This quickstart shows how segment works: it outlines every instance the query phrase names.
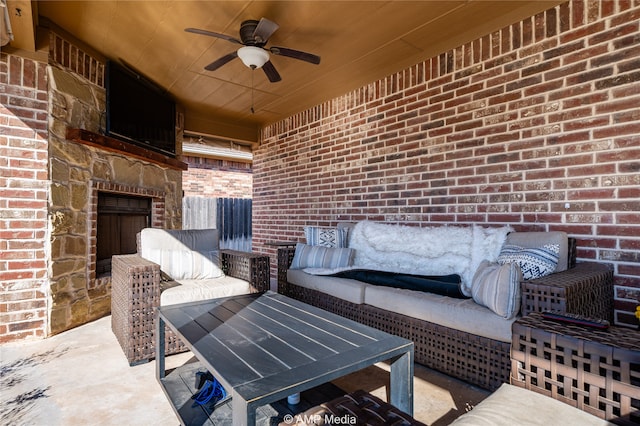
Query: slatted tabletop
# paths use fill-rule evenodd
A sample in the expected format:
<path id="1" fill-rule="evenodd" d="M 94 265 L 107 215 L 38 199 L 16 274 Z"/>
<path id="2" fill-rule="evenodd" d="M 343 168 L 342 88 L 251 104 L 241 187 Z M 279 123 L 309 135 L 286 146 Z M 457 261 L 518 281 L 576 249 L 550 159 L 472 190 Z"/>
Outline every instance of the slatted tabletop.
<path id="1" fill-rule="evenodd" d="M 276 401 L 294 393 L 308 389 L 381 361 L 392 359 L 391 386 L 391 403 L 412 415 L 413 383 L 413 343 L 409 340 L 374 329 L 273 292 L 262 293 L 165 307 L 159 309 L 159 319 L 176 332 L 195 355 L 232 395 L 234 424 L 251 424 L 255 422 L 255 411 L 258 406 Z M 164 362 L 158 357 L 159 378 L 163 377 Z"/>

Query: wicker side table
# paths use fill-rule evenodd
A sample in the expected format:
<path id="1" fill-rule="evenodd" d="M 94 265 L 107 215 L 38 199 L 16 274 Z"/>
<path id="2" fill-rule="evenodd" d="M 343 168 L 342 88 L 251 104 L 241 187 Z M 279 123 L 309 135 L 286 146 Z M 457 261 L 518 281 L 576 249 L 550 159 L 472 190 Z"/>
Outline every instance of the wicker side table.
<path id="1" fill-rule="evenodd" d="M 521 283 L 522 297 L 521 315 L 525 316 L 533 312 L 542 312 L 546 310 L 555 310 L 604 319 L 611 321 L 613 312 L 613 269 L 611 264 L 592 262 L 583 262 L 570 269 L 570 273 L 554 274 L 531 280 L 526 280 Z"/>
<path id="2" fill-rule="evenodd" d="M 137 255 L 121 255 L 112 257 L 111 320 L 112 330 L 121 346 L 131 366 L 152 358 L 155 354 L 153 335 L 155 320 L 155 309 L 160 303 L 160 289 L 161 275 L 160 266 Z"/>
<path id="3" fill-rule="evenodd" d="M 640 424 L 640 332 L 629 328 L 612 327 L 604 331 L 546 320 L 537 312 L 518 320 L 513 323 L 511 384 L 546 395 L 604 419 L 623 424 Z"/>

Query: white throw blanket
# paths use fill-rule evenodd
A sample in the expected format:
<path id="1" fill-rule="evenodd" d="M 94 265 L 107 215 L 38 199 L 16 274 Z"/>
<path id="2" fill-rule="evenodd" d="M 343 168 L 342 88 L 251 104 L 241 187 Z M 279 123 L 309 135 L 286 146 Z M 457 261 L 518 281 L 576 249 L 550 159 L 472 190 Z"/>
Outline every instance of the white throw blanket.
<path id="1" fill-rule="evenodd" d="M 424 275 L 442 275 L 457 274 L 461 276 L 463 293 L 470 297 L 472 278 L 478 266 L 484 259 L 494 262 L 497 258 L 508 233 L 512 231 L 511 227 L 485 228 L 477 226 L 461 227 L 457 226 L 419 227 L 386 224 L 364 221 L 356 224 L 351 230 L 349 247 L 355 249 L 354 268 L 381 270 L 402 273 Z"/>

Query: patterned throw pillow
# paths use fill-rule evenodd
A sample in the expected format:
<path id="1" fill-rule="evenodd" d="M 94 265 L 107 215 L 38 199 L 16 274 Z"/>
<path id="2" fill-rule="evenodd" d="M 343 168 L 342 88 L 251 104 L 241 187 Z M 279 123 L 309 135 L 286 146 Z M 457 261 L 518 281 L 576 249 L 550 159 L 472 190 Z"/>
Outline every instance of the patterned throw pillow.
<path id="1" fill-rule="evenodd" d="M 304 231 L 306 239 L 308 245 L 315 246 L 319 246 L 333 248 L 340 248 L 347 247 L 348 241 L 347 242 L 348 232 L 348 228 L 324 228 L 307 226 L 309 227 L 304 227 Z"/>
<path id="2" fill-rule="evenodd" d="M 290 269 L 295 269 L 314 268 L 333 269 L 351 266 L 353 260 L 354 250 L 347 248 L 331 248 L 318 246 L 314 246 L 298 243 Z"/>
<path id="3" fill-rule="evenodd" d="M 505 244 L 502 248 L 497 260 L 497 264 L 517 263 L 520 267 L 525 280 L 533 279 L 548 275 L 554 272 L 558 264 L 559 254 L 560 248 L 558 244 L 547 244 L 538 248 L 525 248 L 518 246 Z"/>

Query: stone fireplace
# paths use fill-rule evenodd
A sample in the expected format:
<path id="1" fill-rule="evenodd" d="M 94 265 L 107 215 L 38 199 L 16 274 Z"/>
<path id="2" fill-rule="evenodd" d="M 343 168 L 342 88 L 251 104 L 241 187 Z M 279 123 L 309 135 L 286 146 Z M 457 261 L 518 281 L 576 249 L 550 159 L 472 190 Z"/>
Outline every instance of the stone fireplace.
<path id="1" fill-rule="evenodd" d="M 121 254 L 129 254 L 137 252 L 136 234 L 145 227 L 151 227 L 153 223 L 164 223 L 164 213 L 163 209 L 165 193 L 144 188 L 120 186 L 107 182 L 93 182 L 90 197 L 90 210 L 95 213 L 89 223 L 90 231 L 90 242 L 91 254 L 88 267 L 95 277 L 96 287 L 110 284 L 111 268 L 111 256 Z"/>
<path id="2" fill-rule="evenodd" d="M 131 251 L 133 247 L 130 239 L 123 244 L 115 239 L 104 241 L 104 234 L 99 228 L 112 226 L 123 217 L 129 215 L 119 225 L 128 226 L 135 236 L 134 228 L 148 226 L 170 228 L 181 228 L 182 169 L 173 162 L 156 161 L 115 149 L 113 145 L 95 143 L 94 134 L 99 140 L 104 121 L 105 101 L 103 61 L 86 55 L 52 33 L 50 61 L 48 69 L 49 105 L 49 159 L 50 189 L 48 215 L 50 232 L 50 303 L 49 334 L 55 334 L 109 314 L 110 308 L 111 280 L 105 260 L 111 250 Z M 74 57 L 83 57 L 82 70 L 73 68 L 74 61 L 57 61 L 57 48 L 64 52 L 72 52 Z M 142 213 L 144 203 L 149 206 L 146 213 Z M 69 130 L 81 129 L 80 135 Z M 118 214 L 118 203 L 123 204 Z M 109 207 L 103 210 L 105 202 Z"/>
<path id="3" fill-rule="evenodd" d="M 96 209 L 97 213 L 96 228 L 96 258 L 95 271 L 97 279 L 111 274 L 111 256 L 135 253 L 137 249 L 136 240 L 136 234 L 151 225 L 151 206 L 152 198 L 148 197 L 99 191 L 97 195 L 97 204 Z"/>

